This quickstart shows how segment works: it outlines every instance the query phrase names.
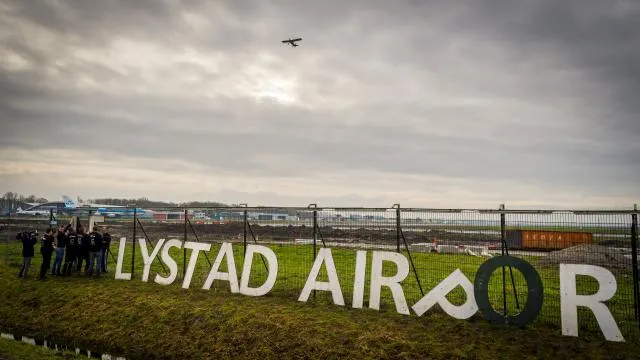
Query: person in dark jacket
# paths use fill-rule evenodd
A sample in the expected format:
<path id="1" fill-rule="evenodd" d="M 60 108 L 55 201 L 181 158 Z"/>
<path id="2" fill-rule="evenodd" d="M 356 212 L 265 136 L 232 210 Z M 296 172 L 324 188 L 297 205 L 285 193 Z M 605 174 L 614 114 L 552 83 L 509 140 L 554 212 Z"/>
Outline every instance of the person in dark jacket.
<path id="1" fill-rule="evenodd" d="M 64 257 L 65 248 L 67 244 L 68 240 L 66 231 L 65 227 L 61 226 L 57 232 L 56 241 L 56 246 L 55 250 L 56 252 L 56 256 L 53 263 L 52 272 L 51 271 L 52 276 L 61 276 L 61 269 Z"/>
<path id="2" fill-rule="evenodd" d="M 94 264 L 95 266 L 96 276 L 100 277 L 101 269 L 101 262 L 102 264 L 101 256 L 103 244 L 102 239 L 102 235 L 98 231 L 97 225 L 89 235 L 90 243 L 90 259 L 88 276 L 94 274 Z"/>
<path id="3" fill-rule="evenodd" d="M 54 249 L 54 239 L 55 230 L 49 227 L 46 232 L 41 239 L 41 243 L 40 252 L 42 256 L 42 262 L 40 270 L 39 280 L 46 280 L 46 274 L 50 267 L 51 261 L 51 257 L 53 253 Z"/>
<path id="4" fill-rule="evenodd" d="M 62 273 L 63 276 L 71 276 L 71 272 L 73 267 L 73 264 L 76 260 L 78 249 L 78 236 L 73 228 L 70 228 L 68 234 L 68 241 L 66 246 L 64 263 Z"/>
<path id="5" fill-rule="evenodd" d="M 20 233 L 15 237 L 22 241 L 22 250 L 23 262 L 18 278 L 26 278 L 31 261 L 35 254 L 34 247 L 37 242 L 37 231 L 29 232 L 25 231 Z"/>
<path id="6" fill-rule="evenodd" d="M 80 227 L 79 231 L 77 236 L 78 236 L 79 245 L 77 249 L 77 265 L 76 269 L 79 273 L 81 271 L 83 260 L 85 265 L 84 268 L 84 273 L 86 274 L 88 270 L 89 266 L 89 255 L 90 241 L 89 234 L 85 232 L 84 228 Z"/>
<path id="7" fill-rule="evenodd" d="M 108 256 L 110 252 L 111 236 L 105 227 L 104 229 L 103 227 L 102 241 L 103 247 L 102 245 L 102 250 L 101 254 L 102 260 L 101 264 L 102 268 L 101 269 L 103 273 L 107 273 L 107 270 Z"/>

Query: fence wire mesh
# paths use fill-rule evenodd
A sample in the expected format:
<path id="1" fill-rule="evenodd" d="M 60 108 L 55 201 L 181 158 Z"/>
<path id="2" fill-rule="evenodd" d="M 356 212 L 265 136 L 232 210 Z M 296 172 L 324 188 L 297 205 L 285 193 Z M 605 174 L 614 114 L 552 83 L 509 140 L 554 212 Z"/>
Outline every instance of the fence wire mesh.
<path id="1" fill-rule="evenodd" d="M 161 281 L 174 280 L 174 285 L 225 293 L 236 293 L 243 276 L 248 245 L 265 246 L 274 252 L 278 263 L 275 285 L 265 296 L 281 296 L 298 300 L 321 249 L 330 249 L 344 303 L 348 308 L 358 303 L 356 268 L 360 260 L 365 267 L 362 307 L 370 307 L 373 252 L 384 251 L 405 255 L 409 271 L 400 283 L 406 304 L 410 308 L 457 269 L 473 283 L 482 264 L 493 257 L 508 255 L 525 260 L 535 268 L 543 284 L 543 305 L 533 325 L 557 328 L 562 327 L 560 264 L 595 265 L 609 270 L 615 277 L 617 288 L 614 296 L 605 302 L 625 339 L 640 339 L 638 266 L 637 257 L 637 211 L 528 211 L 506 210 L 402 209 L 398 207 L 388 209 L 242 207 L 234 208 L 152 208 L 129 213 L 104 215 L 97 223 L 113 237 L 106 267 L 111 274 L 115 271 L 120 237 L 128 241 L 123 254 L 123 271 L 132 273 L 133 280 Z M 491 306 L 500 314 L 515 316 L 523 311 L 531 294 L 523 274 L 516 268 L 504 267 L 494 271 L 489 280 L 488 295 Z M 49 219 L 3 219 L 2 227 L 6 240 L 5 263 L 17 269 L 21 264 L 21 247 L 14 235 L 23 230 L 37 230 L 41 235 L 50 225 Z M 256 253 L 251 259 L 248 287 L 259 287 L 268 279 L 269 265 L 262 255 Z M 580 332 L 601 334 L 598 320 L 588 308 L 578 307 Z M 579 275 L 576 279 L 577 295 L 595 295 L 602 285 L 592 277 Z M 396 311 L 399 303 L 389 288 L 384 286 L 380 290 L 379 310 Z M 467 302 L 467 294 L 459 285 L 445 296 L 451 304 L 458 306 Z M 334 303 L 331 291 L 313 290 L 308 301 Z M 383 262 L 382 276 L 394 276 L 399 270 L 393 262 Z M 329 281 L 326 263 L 321 266 L 316 281 Z M 213 279 L 214 272 L 227 273 L 236 281 Z M 62 225 L 67 219 L 61 216 L 58 220 Z M 429 311 L 439 311 L 437 305 Z"/>

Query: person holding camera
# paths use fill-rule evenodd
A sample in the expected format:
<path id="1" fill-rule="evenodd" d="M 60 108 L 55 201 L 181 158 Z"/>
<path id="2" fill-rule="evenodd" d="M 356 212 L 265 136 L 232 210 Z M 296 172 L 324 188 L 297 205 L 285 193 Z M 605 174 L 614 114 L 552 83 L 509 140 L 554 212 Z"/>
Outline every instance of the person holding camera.
<path id="1" fill-rule="evenodd" d="M 31 261 L 35 254 L 34 247 L 37 242 L 37 230 L 32 232 L 24 231 L 17 234 L 16 239 L 21 240 L 22 244 L 22 251 L 23 261 L 18 278 L 26 278 Z"/>
<path id="2" fill-rule="evenodd" d="M 42 256 L 42 262 L 40 270 L 40 274 L 39 278 L 42 282 L 47 279 L 46 275 L 51 265 L 51 257 L 54 251 L 55 229 L 48 228 L 46 232 L 41 239 L 41 243 L 40 252 Z"/>

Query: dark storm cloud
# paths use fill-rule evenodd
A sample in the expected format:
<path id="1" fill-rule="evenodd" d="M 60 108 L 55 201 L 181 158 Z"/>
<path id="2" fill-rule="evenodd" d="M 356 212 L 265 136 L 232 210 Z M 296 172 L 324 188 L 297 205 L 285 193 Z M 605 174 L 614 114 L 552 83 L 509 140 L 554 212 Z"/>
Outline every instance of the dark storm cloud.
<path id="1" fill-rule="evenodd" d="M 640 111 L 640 106 L 637 100 L 640 93 L 640 3 L 634 0 L 612 1 L 589 1 L 573 0 L 560 2 L 548 0 L 531 0 L 529 1 L 486 1 L 476 2 L 475 11 L 469 13 L 473 24 L 481 24 L 484 31 L 493 38 L 501 39 L 511 47 L 521 50 L 521 54 L 532 55 L 539 51 L 552 51 L 566 61 L 566 67 L 582 69 L 586 75 L 598 82 L 601 87 L 595 95 L 603 102 L 617 109 L 614 119 L 602 119 L 603 124 L 612 121 L 617 122 L 620 131 L 630 131 L 640 137 L 640 123 L 635 116 L 629 116 Z"/>
<path id="2" fill-rule="evenodd" d="M 262 1 L 83 1 L 31 2 L 6 0 L 0 18 L 25 31 L 3 30 L 2 46 L 30 61 L 28 70 L 2 70 L 0 81 L 2 121 L 0 148 L 10 147 L 87 149 L 108 156 L 135 156 L 151 158 L 187 158 L 210 167 L 255 176 L 292 176 L 306 173 L 357 170 L 476 179 L 504 179 L 567 188 L 575 187 L 596 194 L 604 184 L 617 184 L 625 197 L 640 173 L 637 138 L 640 134 L 637 97 L 640 93 L 640 12 L 633 2 L 472 1 L 467 3 L 354 1 L 345 3 L 284 1 L 272 4 Z M 348 105 L 304 108 L 259 103 L 227 94 L 226 76 L 252 62 L 262 52 L 281 59 L 267 66 L 272 70 L 299 76 L 302 96 L 325 98 Z M 136 67 L 104 60 L 102 51 L 123 38 L 158 48 L 166 55 L 190 49 L 224 56 L 220 71 L 196 62 L 142 57 Z M 205 103 L 194 87 L 192 97 L 171 87 L 179 78 L 192 76 L 222 95 Z M 305 38 L 301 48 L 291 49 L 278 42 L 292 35 Z M 100 85 L 88 89 L 78 86 L 85 77 Z M 143 65 L 145 60 L 170 64 L 163 68 Z M 147 84 L 151 92 L 135 93 L 134 86 Z M 94 58 L 75 54 L 76 49 L 97 54 Z M 54 42 L 30 36 L 49 33 Z M 65 66 L 55 65 L 64 58 Z M 57 139 L 54 144 L 43 139 Z"/>

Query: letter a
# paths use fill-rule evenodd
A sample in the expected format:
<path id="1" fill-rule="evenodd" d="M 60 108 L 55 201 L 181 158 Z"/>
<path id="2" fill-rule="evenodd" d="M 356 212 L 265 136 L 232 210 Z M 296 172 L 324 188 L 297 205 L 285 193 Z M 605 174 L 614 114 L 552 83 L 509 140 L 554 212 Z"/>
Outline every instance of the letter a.
<path id="1" fill-rule="evenodd" d="M 310 294 L 313 289 L 325 291 L 331 291 L 334 304 L 343 306 L 345 305 L 333 259 L 330 248 L 321 248 L 316 258 L 305 285 L 299 297 L 298 301 L 306 302 Z M 323 262 L 325 262 L 329 281 L 325 282 L 316 281 L 318 275 Z"/>
<path id="2" fill-rule="evenodd" d="M 232 247 L 231 243 L 223 243 L 220 249 L 208 276 L 203 286 L 203 289 L 209 290 L 214 280 L 224 280 L 230 282 L 230 289 L 232 293 L 239 293 L 238 281 Z M 227 273 L 217 271 L 218 270 L 225 255 L 227 260 Z"/>

